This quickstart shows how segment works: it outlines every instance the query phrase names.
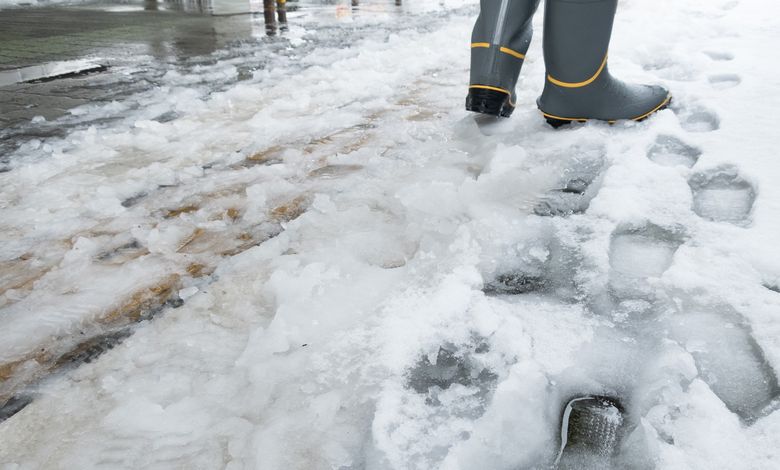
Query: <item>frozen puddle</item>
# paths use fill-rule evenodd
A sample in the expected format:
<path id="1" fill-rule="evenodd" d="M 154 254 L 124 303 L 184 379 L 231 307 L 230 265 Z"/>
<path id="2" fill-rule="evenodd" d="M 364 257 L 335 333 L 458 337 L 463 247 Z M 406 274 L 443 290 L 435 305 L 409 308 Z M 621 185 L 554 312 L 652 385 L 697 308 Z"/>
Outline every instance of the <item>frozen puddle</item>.
<path id="1" fill-rule="evenodd" d="M 687 144 L 680 139 L 670 135 L 661 135 L 656 138 L 654 143 L 649 150 L 647 155 L 650 160 L 658 164 L 665 166 L 683 166 L 690 168 L 696 164 L 702 152 L 697 148 Z"/>
<path id="2" fill-rule="evenodd" d="M 751 335 L 748 329 L 739 323 L 739 318 L 734 314 L 692 311 L 675 315 L 670 319 L 669 328 L 670 336 L 684 347 L 694 357 L 700 376 L 731 411 L 747 422 L 751 422 L 760 417 L 765 409 L 780 393 L 776 376 L 772 368 L 766 361 L 760 348 Z"/>
<path id="3" fill-rule="evenodd" d="M 671 265 L 675 253 L 682 241 L 680 236 L 670 231 L 654 225 L 648 225 L 641 228 L 629 228 L 619 229 L 613 234 L 610 249 L 610 266 L 615 273 L 632 278 L 644 278 L 661 276 Z"/>
<path id="4" fill-rule="evenodd" d="M 693 210 L 701 217 L 712 221 L 739 224 L 745 223 L 749 218 L 756 196 L 756 191 L 750 183 L 739 176 L 738 171 L 735 167 L 727 166 L 707 172 L 699 173 L 693 176 L 689 181 L 694 197 L 694 205 Z"/>

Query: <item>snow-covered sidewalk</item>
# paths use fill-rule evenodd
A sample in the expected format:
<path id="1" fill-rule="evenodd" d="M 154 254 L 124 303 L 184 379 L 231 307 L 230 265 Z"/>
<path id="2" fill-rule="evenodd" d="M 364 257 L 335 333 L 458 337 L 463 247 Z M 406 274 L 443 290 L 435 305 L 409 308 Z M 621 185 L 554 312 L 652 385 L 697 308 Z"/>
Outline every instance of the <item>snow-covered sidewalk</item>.
<path id="1" fill-rule="evenodd" d="M 512 469 L 549 467 L 558 452 L 562 408 L 574 395 L 593 394 L 615 396 L 625 405 L 631 432 L 622 441 L 621 468 L 696 469 L 772 469 L 780 465 L 780 412 L 772 412 L 778 392 L 774 370 L 780 365 L 780 254 L 776 248 L 780 211 L 780 163 L 776 162 L 779 76 L 773 58 L 780 41 L 779 7 L 771 0 L 692 2 L 621 2 L 610 57 L 611 70 L 625 80 L 662 80 L 674 93 L 673 107 L 640 124 L 586 124 L 556 131 L 546 125 L 533 104 L 542 87 L 541 20 L 518 89 L 518 108 L 511 120 L 478 126 L 463 110 L 473 9 L 463 0 L 421 3 L 402 31 L 394 17 L 371 16 L 377 32 L 343 49 L 337 42 L 312 49 L 293 28 L 290 47 L 304 47 L 307 53 L 219 92 L 204 96 L 174 72 L 144 110 L 110 127 L 76 130 L 65 139 L 30 143 L 17 152 L 18 165 L 0 176 L 0 214 L 3 291 L 0 295 L 0 391 L 20 393 L 16 384 L 31 380 L 86 337 L 172 299 L 185 300 L 179 308 L 167 308 L 98 360 L 41 383 L 31 404 L 0 425 L 0 468 Z M 150 119 L 167 107 L 180 117 L 164 123 Z M 234 73 L 218 64 L 202 73 Z"/>

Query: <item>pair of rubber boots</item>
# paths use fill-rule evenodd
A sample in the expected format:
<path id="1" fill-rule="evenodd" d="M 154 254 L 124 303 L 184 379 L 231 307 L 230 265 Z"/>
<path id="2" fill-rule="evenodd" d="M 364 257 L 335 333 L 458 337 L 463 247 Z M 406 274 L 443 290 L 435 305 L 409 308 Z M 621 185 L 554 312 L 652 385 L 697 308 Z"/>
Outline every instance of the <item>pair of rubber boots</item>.
<path id="1" fill-rule="evenodd" d="M 544 57 L 547 73 L 544 89 L 536 103 L 549 123 L 555 127 L 575 121 L 581 122 L 591 119 L 613 122 L 620 120 L 641 120 L 667 106 L 671 99 L 668 91 L 662 87 L 626 84 L 612 77 L 607 68 L 607 54 L 618 0 L 546 0 L 544 24 Z M 472 34 L 470 87 L 466 102 L 466 110 L 508 118 L 514 109 L 516 100 L 515 86 L 532 37 L 532 19 L 540 0 L 481 0 L 481 10 Z"/>

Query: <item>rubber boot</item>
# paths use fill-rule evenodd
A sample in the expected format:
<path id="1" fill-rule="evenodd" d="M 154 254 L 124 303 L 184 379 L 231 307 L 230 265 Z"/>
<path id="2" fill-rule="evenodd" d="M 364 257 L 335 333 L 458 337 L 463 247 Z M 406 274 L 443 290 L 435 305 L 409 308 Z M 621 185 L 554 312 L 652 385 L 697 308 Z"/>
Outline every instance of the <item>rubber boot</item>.
<path id="1" fill-rule="evenodd" d="M 620 120 L 641 120 L 668 105 L 671 100 L 668 90 L 655 86 L 626 84 L 612 77 L 608 71 L 607 54 L 618 0 L 547 0 L 545 9 L 544 30 L 544 55 L 547 74 L 543 93 L 536 103 L 550 124 L 556 127 L 574 121 L 584 121 L 592 119 L 614 122 Z"/>
<path id="2" fill-rule="evenodd" d="M 466 103 L 466 110 L 497 116 L 509 117 L 514 109 L 516 100 L 515 87 L 524 59 L 532 38 L 532 18 L 540 0 L 481 0 L 480 13 L 472 32 L 470 85 Z"/>

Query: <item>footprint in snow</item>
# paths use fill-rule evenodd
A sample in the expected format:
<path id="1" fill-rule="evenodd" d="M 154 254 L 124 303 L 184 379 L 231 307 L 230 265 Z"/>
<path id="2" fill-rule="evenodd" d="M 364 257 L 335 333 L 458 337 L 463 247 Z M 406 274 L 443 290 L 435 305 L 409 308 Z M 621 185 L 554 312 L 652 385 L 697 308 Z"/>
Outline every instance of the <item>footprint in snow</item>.
<path id="1" fill-rule="evenodd" d="M 756 197 L 756 191 L 752 184 L 741 177 L 736 167 L 732 166 L 725 166 L 693 175 L 689 180 L 689 185 L 693 193 L 694 204 L 693 209 L 696 214 L 705 219 L 718 222 L 726 222 L 738 225 L 742 225 L 748 222 Z"/>
<path id="2" fill-rule="evenodd" d="M 588 208 L 592 200 L 597 194 L 600 187 L 600 180 L 603 173 L 605 164 L 600 153 L 594 158 L 573 161 L 566 169 L 558 187 L 546 192 L 534 208 L 534 214 L 541 216 L 555 216 L 564 217 L 574 214 L 584 213 Z"/>
<path id="3" fill-rule="evenodd" d="M 673 110 L 677 114 L 683 129 L 690 132 L 710 132 L 720 129 L 720 118 L 715 112 L 704 107 L 699 106 L 695 106 L 690 108 L 678 108 Z"/>
<path id="4" fill-rule="evenodd" d="M 425 355 L 420 358 L 415 366 L 408 371 L 407 378 L 407 385 L 416 392 L 423 394 L 427 394 L 435 390 L 446 390 L 457 384 L 467 387 L 478 387 L 484 394 L 492 388 L 498 377 L 494 372 L 479 363 L 473 356 L 485 352 L 489 349 L 487 344 L 478 344 L 473 348 L 468 348 L 464 350 L 453 345 L 445 345 L 440 347 L 434 361 Z"/>
<path id="5" fill-rule="evenodd" d="M 709 76 L 708 79 L 709 83 L 716 89 L 722 90 L 732 88 L 738 86 L 741 82 L 741 77 L 736 74 L 727 73 L 723 74 L 718 74 Z"/>
<path id="6" fill-rule="evenodd" d="M 780 397 L 780 388 L 772 366 L 768 363 L 761 348 L 752 336 L 749 326 L 745 325 L 736 313 L 727 309 L 713 309 L 709 307 L 700 311 L 695 309 L 675 314 L 668 319 L 667 329 L 670 337 L 690 352 L 694 359 L 700 376 L 727 408 L 749 424 L 777 408 Z"/>
<path id="7" fill-rule="evenodd" d="M 716 61 L 730 61 L 734 59 L 734 55 L 732 53 L 721 51 L 704 51 L 703 53 L 708 56 L 711 60 Z"/>
<path id="8" fill-rule="evenodd" d="M 641 227 L 629 227 L 619 228 L 613 233 L 609 253 L 610 266 L 614 273 L 629 278 L 639 278 L 660 277 L 671 265 L 675 254 L 683 240 L 679 234 L 655 225 L 648 224 Z"/>
<path id="9" fill-rule="evenodd" d="M 648 151 L 647 156 L 651 161 L 664 166 L 675 166 L 682 165 L 689 168 L 693 167 L 697 162 L 702 153 L 701 150 L 686 143 L 677 137 L 669 135 L 659 135 Z"/>
<path id="10" fill-rule="evenodd" d="M 623 407 L 618 400 L 609 397 L 593 396 L 584 396 L 570 400 L 563 411 L 561 431 L 560 435 L 561 445 L 560 452 L 554 465 L 557 470 L 592 469 L 609 469 L 614 468 L 621 441 L 628 430 Z"/>

